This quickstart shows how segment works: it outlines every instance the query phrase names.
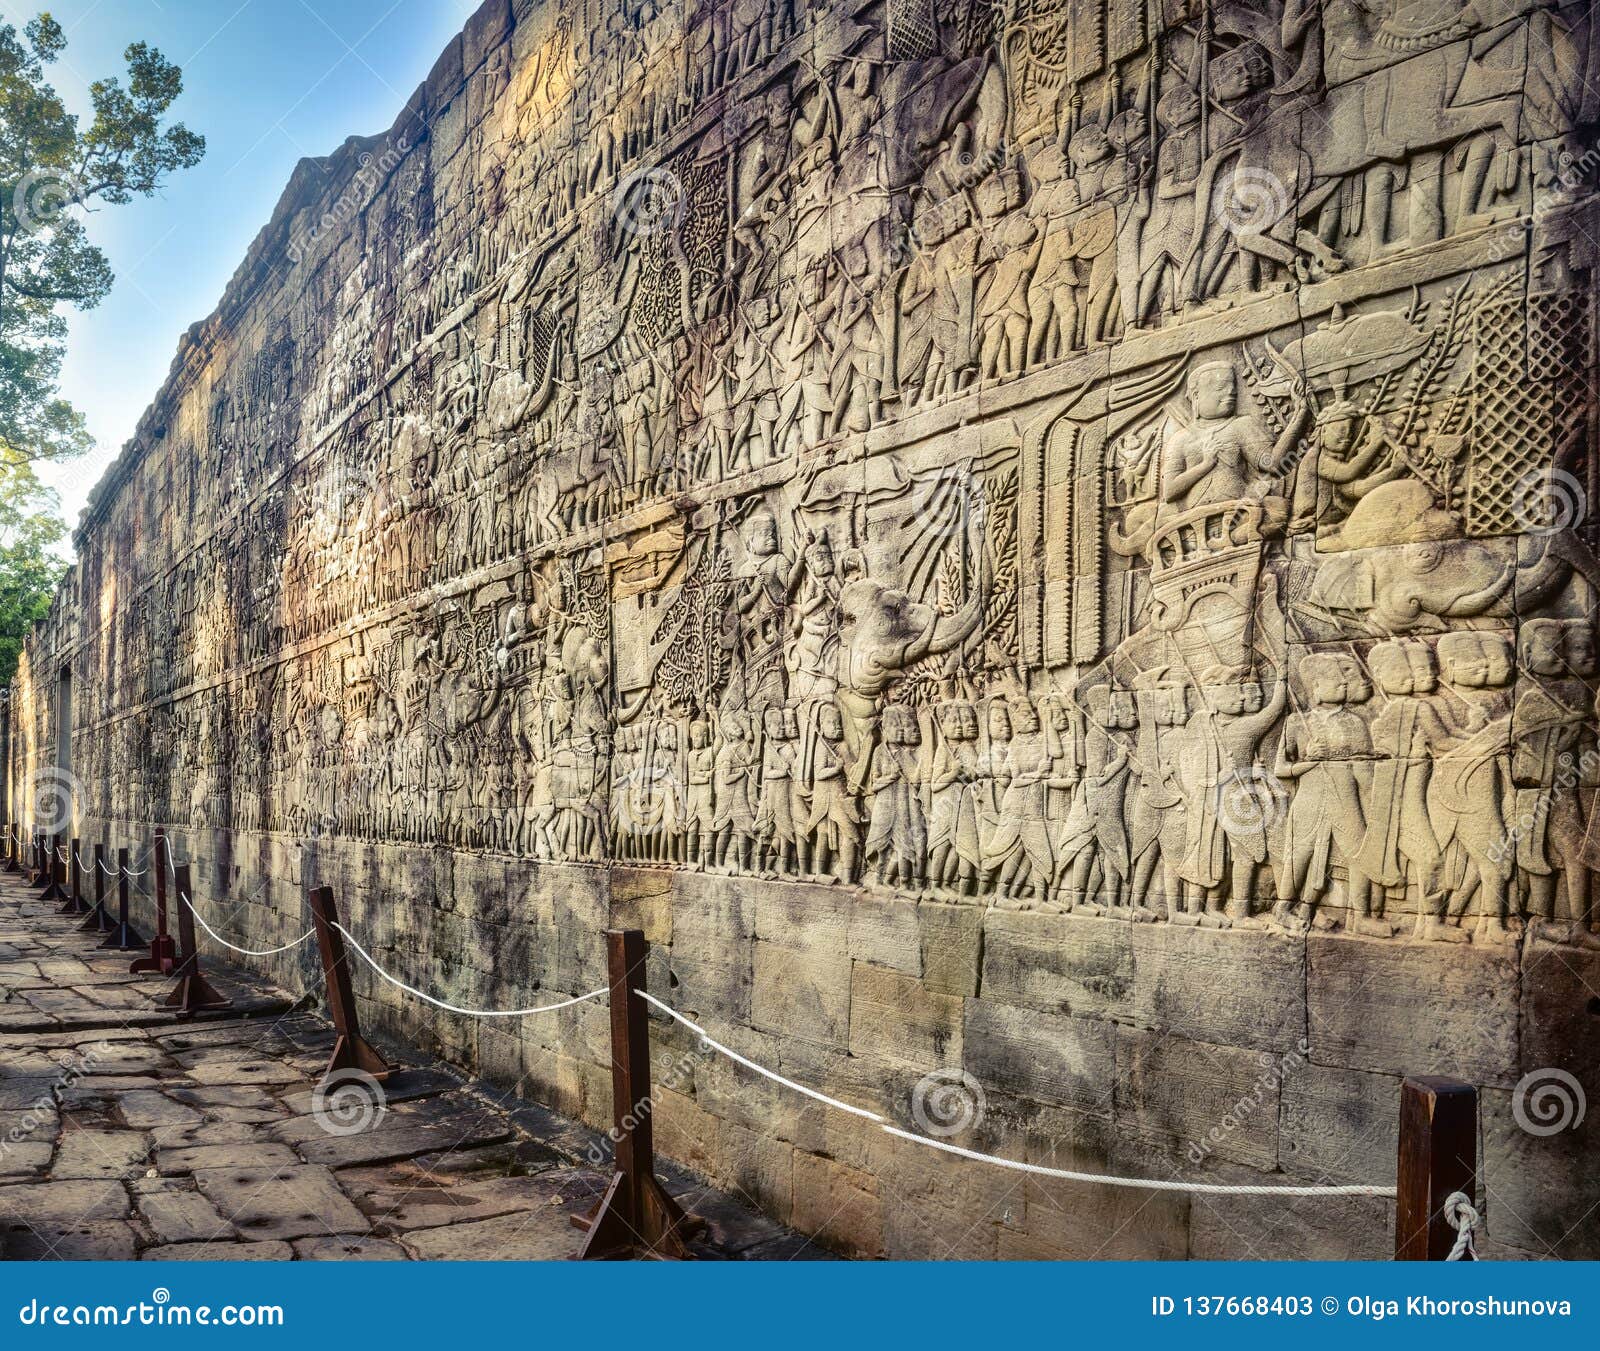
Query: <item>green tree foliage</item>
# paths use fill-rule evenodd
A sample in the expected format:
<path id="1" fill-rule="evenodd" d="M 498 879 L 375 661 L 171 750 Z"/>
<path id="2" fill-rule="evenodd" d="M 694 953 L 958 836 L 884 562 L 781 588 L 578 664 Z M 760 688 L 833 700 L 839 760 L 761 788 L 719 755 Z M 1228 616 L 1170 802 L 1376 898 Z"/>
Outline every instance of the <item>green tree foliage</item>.
<path id="1" fill-rule="evenodd" d="M 67 108 L 47 80 L 48 69 L 67 45 L 62 27 L 46 13 L 27 24 L 20 34 L 12 24 L 0 23 L 0 454 L 31 459 L 61 458 L 82 452 L 90 444 L 81 415 L 57 394 L 65 321 L 58 307 L 93 308 L 107 293 L 114 278 L 104 253 L 89 242 L 82 217 L 98 205 L 117 205 L 154 192 L 168 173 L 197 164 L 204 152 L 205 140 L 180 124 L 162 127 L 163 118 L 182 88 L 181 71 L 144 42 L 126 48 L 127 84 L 114 77 L 93 82 L 89 91 L 93 116 L 87 128 Z"/>
<path id="2" fill-rule="evenodd" d="M 53 549 L 64 533 L 56 493 L 40 484 L 31 461 L 13 452 L 0 452 L 0 686 L 8 685 L 14 676 L 23 641 L 32 625 L 48 613 L 53 593 L 67 565 Z"/>
<path id="3" fill-rule="evenodd" d="M 93 116 L 86 127 L 48 83 L 48 69 L 67 47 L 63 28 L 45 12 L 21 29 L 0 21 L 0 685 L 10 683 L 28 628 L 46 614 L 65 565 L 54 549 L 65 533 L 56 494 L 39 483 L 33 463 L 80 454 L 92 444 L 81 414 L 58 394 L 66 328 L 62 307 L 92 308 L 108 293 L 114 279 L 107 258 L 89 240 L 82 217 L 100 206 L 119 205 L 154 192 L 168 173 L 197 164 L 205 150 L 205 140 L 180 124 L 163 127 L 163 118 L 182 89 L 181 71 L 145 42 L 126 48 L 126 84 L 116 77 L 95 81 L 88 91 Z"/>

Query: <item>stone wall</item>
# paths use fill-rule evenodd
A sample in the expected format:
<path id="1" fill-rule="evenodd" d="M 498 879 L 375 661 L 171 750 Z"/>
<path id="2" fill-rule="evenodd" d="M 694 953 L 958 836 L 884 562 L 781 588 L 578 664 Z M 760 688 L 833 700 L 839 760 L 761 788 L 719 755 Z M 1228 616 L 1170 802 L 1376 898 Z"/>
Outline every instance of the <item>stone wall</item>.
<path id="1" fill-rule="evenodd" d="M 652 940 L 651 988 L 761 1063 L 925 1133 L 1013 1158 L 1150 1176 L 1382 1182 L 1392 1177 L 1399 1075 L 1453 1073 L 1481 1086 L 1490 1249 L 1594 1257 L 1600 1245 L 1588 1121 L 1547 1133 L 1539 1084 L 1594 1089 L 1600 970 L 1590 915 L 1595 783 L 1594 328 L 1595 24 L 1589 3 L 1128 0 L 596 3 L 489 0 L 388 132 L 301 168 L 214 315 L 187 335 L 169 379 L 83 519 L 77 568 L 30 645 L 12 696 L 14 814 L 115 847 L 169 827 L 219 928 L 258 947 L 298 935 L 308 885 L 331 882 L 354 929 L 390 970 L 459 1004 L 515 1007 L 603 985 L 602 929 L 638 924 Z M 659 1024 L 657 1130 L 664 1151 L 844 1250 L 900 1256 L 1384 1256 L 1388 1203 L 1226 1201 L 1052 1184 L 919 1148 L 751 1076 Z M 598 1124 L 610 1116 L 605 1012 L 593 1003 L 519 1023 L 444 1016 L 363 978 L 366 1017 Z M 319 987 L 305 952 L 264 963 L 288 984 Z"/>

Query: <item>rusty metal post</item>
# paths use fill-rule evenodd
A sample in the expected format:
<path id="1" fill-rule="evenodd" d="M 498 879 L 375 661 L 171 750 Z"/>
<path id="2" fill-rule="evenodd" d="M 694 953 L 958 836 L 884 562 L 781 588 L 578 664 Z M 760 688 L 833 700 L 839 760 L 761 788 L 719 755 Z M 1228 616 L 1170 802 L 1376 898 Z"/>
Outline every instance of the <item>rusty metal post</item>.
<path id="1" fill-rule="evenodd" d="M 1402 1082 L 1398 1150 L 1395 1256 L 1398 1261 L 1445 1261 L 1456 1240 L 1457 1232 L 1444 1216 L 1445 1200 L 1456 1191 L 1473 1198 L 1477 1169 L 1477 1092 L 1470 1084 L 1447 1078 L 1420 1075 Z"/>
<path id="2" fill-rule="evenodd" d="M 105 905 L 105 885 L 104 846 L 97 844 L 94 848 L 95 901 L 79 931 L 96 933 L 102 936 L 110 933 L 114 927 L 110 914 Z"/>
<path id="3" fill-rule="evenodd" d="M 156 931 L 150 943 L 150 955 L 134 960 L 130 965 L 130 973 L 152 972 L 163 975 L 173 974 L 178 964 L 178 948 L 169 932 L 166 886 L 166 871 L 169 853 L 164 832 L 158 826 L 155 830 L 152 854 L 152 868 L 155 879 L 156 913 Z"/>
<path id="4" fill-rule="evenodd" d="M 116 921 L 101 947 L 123 951 L 136 950 L 145 946 L 145 941 L 132 926 L 129 921 L 129 895 L 128 850 L 124 847 L 117 850 L 118 868 L 118 912 Z"/>
<path id="5" fill-rule="evenodd" d="M 68 845 L 68 857 L 65 865 L 70 878 L 70 887 L 59 913 L 66 916 L 81 916 L 86 909 L 83 899 L 81 869 L 79 855 L 79 839 L 73 838 Z"/>
<path id="6" fill-rule="evenodd" d="M 46 885 L 40 897 L 41 902 L 64 902 L 68 900 L 68 894 L 65 887 L 66 877 L 66 861 L 62 856 L 62 836 L 57 832 L 51 838 L 46 861 Z M 62 913 L 66 913 L 70 909 L 69 905 Z"/>
<path id="7" fill-rule="evenodd" d="M 200 972 L 193 911 L 189 867 L 186 863 L 175 870 L 175 892 L 178 903 L 178 924 L 181 943 L 180 954 L 174 970 L 177 982 L 165 1001 L 166 1006 L 173 1008 L 180 1018 L 193 1016 L 197 1013 L 230 1007 L 232 1001 L 215 990 Z"/>
<path id="8" fill-rule="evenodd" d="M 50 886 L 52 879 L 51 869 L 48 865 L 47 848 L 44 834 L 36 832 L 34 836 L 33 859 L 33 875 L 30 883 L 42 891 Z"/>
<path id="9" fill-rule="evenodd" d="M 337 1035 L 326 1073 L 349 1069 L 360 1070 L 379 1080 L 387 1078 L 393 1070 L 384 1057 L 361 1036 L 343 935 L 338 928 L 338 914 L 332 887 L 323 886 L 309 891 L 309 902 L 325 978 L 325 988 L 330 1017 L 335 1026 Z"/>
<path id="10" fill-rule="evenodd" d="M 599 1203 L 588 1215 L 572 1217 L 572 1223 L 589 1231 L 578 1254 L 579 1261 L 636 1257 L 685 1260 L 691 1256 L 685 1243 L 704 1223 L 686 1214 L 665 1191 L 655 1174 L 652 1119 L 653 1104 L 650 1075 L 648 1010 L 639 993 L 645 989 L 647 947 L 641 930 L 606 932 L 609 985 L 614 1123 L 612 1134 L 615 1172 Z"/>

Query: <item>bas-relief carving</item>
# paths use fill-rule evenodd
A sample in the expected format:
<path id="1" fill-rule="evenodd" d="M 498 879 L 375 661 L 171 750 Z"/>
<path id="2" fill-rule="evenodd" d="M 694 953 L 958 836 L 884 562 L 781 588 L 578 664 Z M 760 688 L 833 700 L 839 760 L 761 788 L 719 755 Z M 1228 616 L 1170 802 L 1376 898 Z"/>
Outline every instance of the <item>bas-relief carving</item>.
<path id="1" fill-rule="evenodd" d="M 1566 137 L 1589 120 L 1590 8 L 1537 3 L 1106 3 L 818 5 L 745 2 L 541 7 L 468 83 L 463 129 L 421 140 L 372 195 L 361 232 L 277 296 L 177 398 L 178 411 L 87 537 L 76 662 L 106 693 L 79 733 L 99 816 L 488 849 L 581 865 L 679 867 L 846 884 L 979 904 L 1217 927 L 1339 925 L 1369 935 L 1500 942 L 1525 922 L 1562 941 L 1590 942 L 1590 871 L 1599 866 L 1591 532 L 1582 518 L 1546 520 L 1543 483 L 1589 491 L 1594 327 L 1588 186 L 1560 173 Z M 114 575 L 122 595 L 104 615 L 92 597 Z"/>

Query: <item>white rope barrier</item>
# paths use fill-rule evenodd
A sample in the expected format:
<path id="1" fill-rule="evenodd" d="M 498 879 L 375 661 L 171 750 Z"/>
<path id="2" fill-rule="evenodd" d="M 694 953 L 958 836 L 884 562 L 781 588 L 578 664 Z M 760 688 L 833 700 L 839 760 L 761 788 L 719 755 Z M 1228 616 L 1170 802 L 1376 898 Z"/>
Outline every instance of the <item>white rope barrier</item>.
<path id="1" fill-rule="evenodd" d="M 1309 1186 L 1248 1184 L 1235 1185 L 1124 1177 L 1064 1170 L 991 1155 L 913 1133 L 889 1124 L 880 1115 L 838 1100 L 778 1075 L 715 1041 L 699 1025 L 641 989 L 633 991 L 646 1002 L 699 1035 L 705 1044 L 769 1079 L 833 1107 L 873 1121 L 888 1135 L 970 1160 L 1059 1180 L 1136 1189 L 1206 1195 L 1329 1197 L 1335 1196 L 1396 1197 L 1396 1188 L 1370 1185 L 1331 1185 Z"/>
<path id="2" fill-rule="evenodd" d="M 1476 1232 L 1481 1224 L 1481 1217 L 1468 1196 L 1460 1191 L 1451 1194 L 1445 1201 L 1442 1213 L 1447 1222 L 1459 1232 L 1451 1251 L 1447 1256 L 1446 1261 L 1479 1260 L 1476 1250 Z"/>
<path id="3" fill-rule="evenodd" d="M 649 1005 L 698 1036 L 704 1046 L 776 1084 L 845 1113 L 870 1121 L 890 1136 L 957 1157 L 1015 1171 L 1062 1181 L 1144 1190 L 1218 1196 L 1361 1197 L 1394 1198 L 1397 1188 L 1372 1185 L 1306 1185 L 1226 1184 L 1118 1176 L 1055 1168 L 997 1156 L 918 1134 L 893 1125 L 880 1114 L 830 1096 L 773 1071 L 714 1039 L 705 1028 L 643 989 L 633 991 Z M 481 1018 L 517 1018 L 552 1012 L 609 995 L 609 986 L 542 1006 L 507 1010 L 472 1009 L 450 1004 L 398 979 L 382 967 L 347 928 L 337 922 L 332 925 L 380 978 L 403 992 L 452 1014 Z M 1465 1193 L 1455 1192 L 1445 1201 L 1444 1217 L 1459 1233 L 1448 1260 L 1477 1260 L 1474 1235 L 1482 1220 Z M 176 894 L 210 938 L 228 950 L 247 957 L 264 958 L 297 949 L 316 935 L 314 927 L 287 944 L 264 950 L 248 949 L 231 943 L 210 926 L 186 893 Z M 109 875 L 143 876 L 150 870 L 114 869 L 97 859 L 98 866 Z"/>
<path id="4" fill-rule="evenodd" d="M 605 996 L 608 992 L 608 987 L 543 1006 L 511 1010 L 485 1010 L 462 1008 L 438 999 L 399 980 L 388 972 L 366 951 L 355 937 L 341 924 L 335 923 L 332 927 L 338 930 L 355 950 L 380 977 L 400 990 L 448 1012 L 471 1017 L 521 1017 L 550 1012 Z"/>
<path id="5" fill-rule="evenodd" d="M 644 991 L 634 991 L 649 1004 L 697 1034 L 704 1044 L 739 1064 L 781 1085 L 839 1110 L 862 1117 L 880 1125 L 885 1124 L 881 1115 L 828 1096 L 776 1073 L 745 1057 L 716 1041 L 699 1025 Z"/>
<path id="6" fill-rule="evenodd" d="M 253 950 L 237 946 L 225 939 L 210 926 L 186 894 L 179 892 L 177 896 L 209 936 L 223 947 L 245 956 L 254 957 L 270 957 L 297 948 L 314 936 L 315 930 L 308 930 L 297 939 L 281 946 L 265 950 Z"/>

